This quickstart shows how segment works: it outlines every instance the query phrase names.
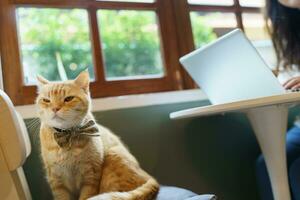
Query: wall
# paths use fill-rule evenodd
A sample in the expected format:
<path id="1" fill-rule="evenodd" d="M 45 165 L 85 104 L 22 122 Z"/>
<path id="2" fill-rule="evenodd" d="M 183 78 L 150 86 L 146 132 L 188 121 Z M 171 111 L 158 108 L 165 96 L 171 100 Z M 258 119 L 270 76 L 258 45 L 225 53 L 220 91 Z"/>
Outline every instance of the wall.
<path id="1" fill-rule="evenodd" d="M 197 101 L 199 102 L 181 103 L 115 110 L 111 111 L 96 112 L 95 115 L 98 122 L 108 127 L 120 136 L 140 162 L 143 168 L 156 177 L 161 184 L 183 187 L 194 191 L 198 193 L 215 193 L 223 200 L 248 200 L 259 199 L 257 189 L 255 174 L 255 161 L 260 152 L 256 141 L 247 119 L 243 114 L 230 114 L 223 116 L 214 116 L 202 118 L 173 121 L 169 120 L 169 113 L 174 111 L 197 106 L 207 105 L 209 101 Z M 51 199 L 49 189 L 45 180 L 39 156 L 39 146 L 37 129 L 32 120 L 26 120 L 33 145 L 33 150 L 31 155 L 25 164 L 24 168 L 27 179 L 29 183 L 33 198 L 37 200 L 43 199 L 44 200 Z M 290 126 L 294 115 L 300 111 L 298 107 L 291 110 L 290 119 Z"/>

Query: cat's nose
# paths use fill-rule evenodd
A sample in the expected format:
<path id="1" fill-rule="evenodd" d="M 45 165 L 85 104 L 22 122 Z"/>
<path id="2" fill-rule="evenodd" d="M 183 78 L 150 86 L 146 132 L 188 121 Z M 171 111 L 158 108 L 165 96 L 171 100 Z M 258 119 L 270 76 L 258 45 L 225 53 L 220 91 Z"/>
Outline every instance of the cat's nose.
<path id="1" fill-rule="evenodd" d="M 58 112 L 61 108 L 62 107 L 56 107 L 52 108 L 52 109 L 54 113 Z"/>

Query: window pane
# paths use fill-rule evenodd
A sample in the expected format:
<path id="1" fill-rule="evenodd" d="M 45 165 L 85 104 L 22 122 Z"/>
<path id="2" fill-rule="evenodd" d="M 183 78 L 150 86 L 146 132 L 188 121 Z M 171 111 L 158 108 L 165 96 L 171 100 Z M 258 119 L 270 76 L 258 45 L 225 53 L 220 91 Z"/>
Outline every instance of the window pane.
<path id="1" fill-rule="evenodd" d="M 256 7 L 264 7 L 265 5 L 265 0 L 239 0 L 241 6 Z"/>
<path id="2" fill-rule="evenodd" d="M 84 69 L 88 68 L 92 78 L 94 78 L 89 32 L 87 12 L 85 10 L 77 9 L 64 9 L 18 8 L 17 12 L 18 22 L 18 29 L 19 33 L 23 67 L 25 82 L 27 84 L 34 84 L 36 81 L 36 75 L 39 74 L 50 80 L 58 80 L 73 79 Z"/>
<path id="3" fill-rule="evenodd" d="M 100 27 L 99 26 L 100 32 L 105 63 L 106 77 L 108 79 L 117 79 L 124 78 L 128 79 L 143 78 L 147 78 L 144 76 L 157 76 L 161 77 L 164 73 L 162 65 L 162 59 L 160 51 L 160 40 L 158 32 L 158 26 L 156 22 L 156 16 L 155 12 L 149 11 L 132 11 L 98 10 L 98 16 Z"/>
<path id="4" fill-rule="evenodd" d="M 237 24 L 235 16 L 233 13 L 225 13 L 213 12 L 215 13 L 207 12 L 191 12 L 190 16 L 192 25 L 194 41 L 196 47 L 198 48 L 206 44 L 220 36 L 232 30 L 237 27 Z"/>
<path id="5" fill-rule="evenodd" d="M 190 4 L 207 5 L 224 5 L 222 6 L 227 5 L 225 6 L 229 5 L 227 6 L 233 5 L 233 0 L 188 0 L 189 5 Z"/>
<path id="6" fill-rule="evenodd" d="M 243 20 L 244 29 L 247 36 L 252 40 L 262 40 L 269 39 L 269 36 L 267 32 L 266 27 L 265 21 L 263 15 L 263 14 L 244 13 L 242 16 Z"/>

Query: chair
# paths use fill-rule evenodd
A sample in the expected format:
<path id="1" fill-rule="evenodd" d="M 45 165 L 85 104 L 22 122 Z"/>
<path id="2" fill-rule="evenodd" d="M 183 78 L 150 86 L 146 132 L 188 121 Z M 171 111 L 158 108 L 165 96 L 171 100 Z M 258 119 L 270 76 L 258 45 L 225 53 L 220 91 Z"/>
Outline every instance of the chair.
<path id="1" fill-rule="evenodd" d="M 31 146 L 26 127 L 22 118 L 16 111 L 9 97 L 0 89 L 0 181 L 0 200 L 30 200 L 32 199 L 26 178 L 23 171 L 22 166 L 29 155 L 31 151 Z M 156 200 L 214 200 L 217 198 L 213 195 L 199 195 L 187 190 L 175 187 L 162 186 Z"/>
<path id="2" fill-rule="evenodd" d="M 26 159 L 29 155 L 31 151 L 31 147 L 26 128 L 23 120 L 18 114 L 15 110 L 11 101 L 7 95 L 0 89 L 0 181 L 0 199 L 11 200 L 24 200 L 22 199 L 30 200 L 31 197 L 26 179 L 23 171 L 22 166 Z"/>

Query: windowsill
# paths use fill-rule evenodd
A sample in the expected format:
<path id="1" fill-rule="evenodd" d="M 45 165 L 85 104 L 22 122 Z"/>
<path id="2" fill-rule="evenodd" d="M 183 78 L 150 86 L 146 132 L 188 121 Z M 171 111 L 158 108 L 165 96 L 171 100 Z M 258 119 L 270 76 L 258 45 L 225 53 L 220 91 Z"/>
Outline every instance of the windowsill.
<path id="1" fill-rule="evenodd" d="M 207 100 L 207 97 L 202 90 L 198 89 L 194 89 L 190 90 L 174 91 L 167 92 L 163 92 L 146 94 L 130 95 L 114 97 L 101 98 L 93 99 L 92 102 L 92 111 L 101 111 L 121 109 L 147 106 L 168 104 L 177 103 L 190 102 L 194 101 Z M 23 118 L 33 118 L 38 116 L 35 112 L 35 105 L 31 104 L 33 105 L 16 106 L 16 110 L 20 113 Z"/>

